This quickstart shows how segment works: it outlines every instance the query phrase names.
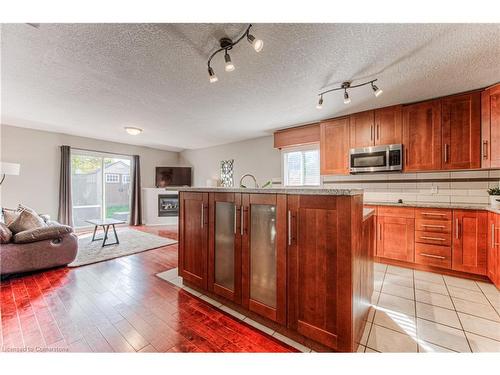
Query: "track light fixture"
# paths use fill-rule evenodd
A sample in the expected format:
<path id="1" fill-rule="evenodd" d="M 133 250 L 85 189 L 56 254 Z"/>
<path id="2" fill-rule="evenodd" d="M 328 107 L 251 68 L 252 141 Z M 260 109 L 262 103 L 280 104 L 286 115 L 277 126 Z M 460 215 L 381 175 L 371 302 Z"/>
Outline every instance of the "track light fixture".
<path id="1" fill-rule="evenodd" d="M 254 35 L 250 34 L 250 30 L 253 25 L 250 24 L 244 33 L 237 40 L 233 42 L 232 39 L 226 37 L 219 40 L 220 48 L 211 55 L 208 60 L 208 65 L 209 81 L 212 83 L 219 81 L 212 67 L 211 66 L 211 62 L 214 56 L 220 52 L 224 51 L 225 71 L 230 72 L 235 70 L 235 67 L 228 52 L 230 50 L 237 44 L 246 37 L 247 41 L 251 44 L 256 52 L 262 51 L 264 43 L 262 40 L 256 38 Z"/>
<path id="2" fill-rule="evenodd" d="M 370 81 L 363 83 L 355 85 L 351 85 L 351 82 L 347 81 L 342 83 L 340 87 L 335 88 L 324 91 L 319 94 L 319 100 L 316 108 L 321 109 L 323 104 L 323 95 L 333 91 L 344 90 L 344 104 L 348 104 L 352 101 L 349 95 L 348 90 L 349 89 L 355 88 L 367 85 L 371 85 L 373 92 L 376 97 L 380 96 L 383 92 L 383 90 L 379 88 L 373 83 L 379 79 L 375 79 Z"/>

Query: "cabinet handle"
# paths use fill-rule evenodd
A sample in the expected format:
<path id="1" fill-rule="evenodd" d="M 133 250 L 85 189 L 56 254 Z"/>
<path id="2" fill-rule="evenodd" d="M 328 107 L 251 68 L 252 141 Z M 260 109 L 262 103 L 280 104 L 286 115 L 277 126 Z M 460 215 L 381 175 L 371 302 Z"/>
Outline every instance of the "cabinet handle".
<path id="1" fill-rule="evenodd" d="M 495 243 L 495 246 L 500 246 L 500 241 L 499 243 Z M 499 228 L 495 228 L 495 231 L 499 230 L 500 232 L 500 226 Z M 493 237 L 494 239 L 496 238 L 494 237 Z"/>
<path id="2" fill-rule="evenodd" d="M 420 238 L 423 239 L 433 240 L 440 241 L 445 241 L 445 239 L 436 237 L 421 236 Z"/>
<path id="3" fill-rule="evenodd" d="M 204 205 L 202 202 L 201 207 L 201 228 L 204 228 Z"/>
<path id="4" fill-rule="evenodd" d="M 422 212 L 422 215 L 433 216 L 441 216 L 443 217 L 447 215 L 442 213 L 426 212 Z"/>
<path id="5" fill-rule="evenodd" d="M 448 144 L 445 144 L 444 147 L 444 162 L 447 163 L 448 161 Z"/>
<path id="6" fill-rule="evenodd" d="M 242 205 L 240 208 L 240 233 L 242 237 L 244 234 L 244 210 Z"/>
<path id="7" fill-rule="evenodd" d="M 491 224 L 491 233 L 492 231 L 491 238 L 492 248 L 496 246 L 495 241 L 495 224 Z"/>
<path id="8" fill-rule="evenodd" d="M 432 258 L 441 259 L 443 260 L 447 258 L 443 256 L 439 256 L 425 253 L 420 253 L 421 256 Z"/>
<path id="9" fill-rule="evenodd" d="M 376 136 L 377 140 L 381 139 L 379 137 L 379 131 L 380 125 L 379 124 L 375 125 L 377 126 L 377 132 Z"/>
<path id="10" fill-rule="evenodd" d="M 456 239 L 459 239 L 459 230 L 460 226 L 459 224 L 459 220 L 457 217 L 456 222 Z"/>
<path id="11" fill-rule="evenodd" d="M 445 227 L 446 226 L 438 225 L 432 225 L 422 224 L 423 227 L 434 228 L 440 228 L 444 229 Z"/>
<path id="12" fill-rule="evenodd" d="M 234 233 L 236 236 L 237 230 L 237 207 L 235 204 L 234 211 L 234 224 L 233 222 L 234 229 Z"/>
<path id="13" fill-rule="evenodd" d="M 292 242 L 291 233 L 291 210 L 288 210 L 288 246 L 291 246 Z"/>
<path id="14" fill-rule="evenodd" d="M 488 140 L 484 140 L 483 143 L 483 159 L 488 159 Z"/>
<path id="15" fill-rule="evenodd" d="M 378 234 L 379 240 L 382 240 L 382 236 L 381 225 L 379 222 L 378 226 L 379 230 L 378 229 Z"/>
<path id="16" fill-rule="evenodd" d="M 370 125 L 370 140 L 373 141 L 373 135 L 374 131 L 373 129 L 373 125 Z"/>
<path id="17" fill-rule="evenodd" d="M 408 148 L 405 148 L 405 165 L 408 166 Z"/>

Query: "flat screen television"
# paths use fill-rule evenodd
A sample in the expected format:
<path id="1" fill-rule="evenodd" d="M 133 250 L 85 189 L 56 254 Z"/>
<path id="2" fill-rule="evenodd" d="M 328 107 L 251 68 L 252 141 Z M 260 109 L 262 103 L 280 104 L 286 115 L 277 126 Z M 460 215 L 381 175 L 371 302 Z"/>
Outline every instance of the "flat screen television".
<path id="1" fill-rule="evenodd" d="M 191 186 L 191 167 L 156 167 L 156 188 L 162 188 L 170 186 Z"/>

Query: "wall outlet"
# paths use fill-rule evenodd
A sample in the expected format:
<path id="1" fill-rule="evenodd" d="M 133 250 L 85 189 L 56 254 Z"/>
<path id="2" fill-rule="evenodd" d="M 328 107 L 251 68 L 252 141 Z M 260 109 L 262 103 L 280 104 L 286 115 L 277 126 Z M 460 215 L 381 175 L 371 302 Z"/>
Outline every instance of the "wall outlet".
<path id="1" fill-rule="evenodd" d="M 432 186 L 431 189 L 431 193 L 434 194 L 438 194 L 438 186 Z"/>

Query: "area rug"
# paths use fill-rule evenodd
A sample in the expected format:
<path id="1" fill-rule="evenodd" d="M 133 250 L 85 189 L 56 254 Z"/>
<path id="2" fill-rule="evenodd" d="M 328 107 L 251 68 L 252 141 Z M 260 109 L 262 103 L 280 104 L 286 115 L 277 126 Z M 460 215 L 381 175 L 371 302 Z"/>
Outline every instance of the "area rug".
<path id="1" fill-rule="evenodd" d="M 102 247 L 102 240 L 91 242 L 92 233 L 90 233 L 79 236 L 78 241 L 79 248 L 76 259 L 67 266 L 72 267 L 76 267 L 125 256 L 177 243 L 177 241 L 167 238 L 140 231 L 127 228 L 121 228 L 117 230 L 120 243 L 119 244 Z M 111 229 L 109 241 L 114 243 L 114 235 Z M 102 230 L 95 236 L 102 237 Z"/>

